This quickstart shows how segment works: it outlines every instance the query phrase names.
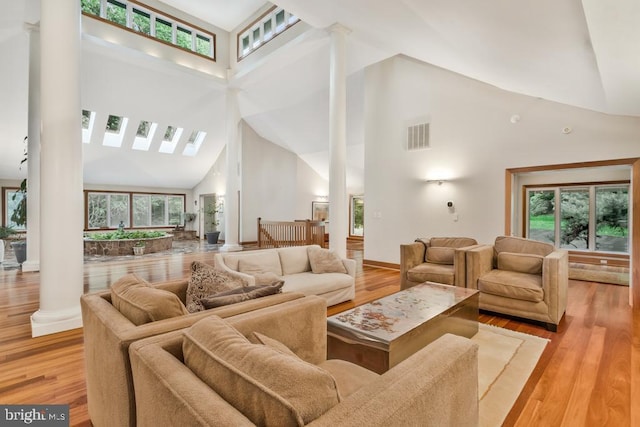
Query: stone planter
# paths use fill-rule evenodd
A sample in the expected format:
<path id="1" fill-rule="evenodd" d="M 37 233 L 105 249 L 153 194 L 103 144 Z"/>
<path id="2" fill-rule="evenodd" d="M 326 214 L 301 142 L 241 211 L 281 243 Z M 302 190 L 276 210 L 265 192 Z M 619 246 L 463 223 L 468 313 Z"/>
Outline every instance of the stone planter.
<path id="1" fill-rule="evenodd" d="M 143 255 L 144 253 L 145 247 L 143 246 L 135 246 L 134 245 L 133 250 L 134 255 Z"/>
<path id="2" fill-rule="evenodd" d="M 147 254 L 152 253 L 166 251 L 170 250 L 172 247 L 173 235 L 168 235 L 156 238 L 140 239 L 104 240 L 93 240 L 86 237 L 84 241 L 84 255 L 100 255 L 119 256 L 132 255 L 134 248 L 142 242 L 144 243 L 143 251 Z"/>

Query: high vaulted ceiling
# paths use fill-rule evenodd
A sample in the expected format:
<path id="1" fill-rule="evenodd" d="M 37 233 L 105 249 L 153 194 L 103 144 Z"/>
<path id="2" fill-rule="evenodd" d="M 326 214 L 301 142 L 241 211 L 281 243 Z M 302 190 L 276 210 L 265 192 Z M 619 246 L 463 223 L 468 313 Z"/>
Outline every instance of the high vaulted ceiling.
<path id="1" fill-rule="evenodd" d="M 252 70 L 234 78 L 230 83 L 240 89 L 240 107 L 242 116 L 260 135 L 298 154 L 322 175 L 327 176 L 329 35 L 326 29 L 337 22 L 351 30 L 348 39 L 348 136 L 349 180 L 353 186 L 361 186 L 364 151 L 362 106 L 364 89 L 363 71 L 366 66 L 398 54 L 403 54 L 510 91 L 610 114 L 640 116 L 640 3 L 636 0 L 526 0 L 520 1 L 498 0 L 473 1 L 427 0 L 278 0 L 278 4 L 315 28 L 274 53 L 274 59 L 264 61 Z M 141 156 L 137 163 L 146 162 L 146 174 L 157 186 L 172 187 L 178 182 L 187 189 L 202 179 L 224 145 L 224 117 L 206 117 L 198 124 L 186 103 L 184 108 L 169 111 L 176 123 L 185 122 L 208 132 L 209 158 L 191 166 L 189 179 L 181 179 L 180 174 L 184 167 L 168 169 L 163 161 L 160 171 L 153 155 Z M 264 3 L 254 0 L 164 0 L 167 4 L 226 30 L 233 30 Z M 26 95 L 24 81 L 9 85 L 21 68 L 3 61 L 0 71 L 2 95 L 0 126 L 3 138 L 0 142 L 0 178 L 8 176 L 6 169 L 17 163 L 5 148 L 9 140 L 22 140 L 23 130 L 14 130 L 15 108 Z M 22 23 L 31 19 L 34 9 L 9 0 L 0 0 L 5 13 L 0 19 L 0 53 L 5 59 L 13 54 L 15 32 L 23 32 Z M 125 54 L 122 61 L 126 66 L 158 69 L 163 66 L 154 57 L 152 65 L 140 65 Z M 132 174 L 118 179 L 131 185 L 149 185 Z M 225 90 L 218 83 L 206 88 L 214 99 Z M 101 89 L 107 99 L 110 88 L 95 86 L 92 96 L 99 97 Z M 104 173 L 93 178 L 95 183 L 113 184 Z M 21 148 L 10 151 L 19 163 Z M 117 161 L 118 153 L 112 152 L 108 161 Z M 162 106 L 148 105 L 149 114 Z M 175 73 L 175 64 L 170 64 L 168 73 Z"/>
<path id="2" fill-rule="evenodd" d="M 640 115 L 640 3 L 636 0 L 615 0 L 603 2 L 596 0 L 537 0 L 515 1 L 503 0 L 467 1 L 431 0 L 400 0 L 392 2 L 384 0 L 327 0 L 320 2 L 312 0 L 279 0 L 279 4 L 313 26 L 323 29 L 337 21 L 352 30 L 352 37 L 397 53 L 401 53 L 507 90 L 612 114 Z"/>

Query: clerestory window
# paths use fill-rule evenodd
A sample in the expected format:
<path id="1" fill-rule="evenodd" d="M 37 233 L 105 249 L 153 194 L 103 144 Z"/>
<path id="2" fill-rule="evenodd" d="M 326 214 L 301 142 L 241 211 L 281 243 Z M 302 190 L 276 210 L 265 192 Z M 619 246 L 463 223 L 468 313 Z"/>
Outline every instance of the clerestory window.
<path id="1" fill-rule="evenodd" d="M 244 29 L 238 33 L 237 42 L 237 57 L 239 61 L 265 44 L 298 22 L 299 18 L 279 7 L 274 6 L 263 15 L 257 19 Z"/>
<path id="2" fill-rule="evenodd" d="M 216 57 L 215 46 L 216 34 L 184 21 L 134 0 L 81 0 L 81 8 L 84 15 L 117 25 L 143 36 L 157 40 L 208 58 L 215 61 Z"/>

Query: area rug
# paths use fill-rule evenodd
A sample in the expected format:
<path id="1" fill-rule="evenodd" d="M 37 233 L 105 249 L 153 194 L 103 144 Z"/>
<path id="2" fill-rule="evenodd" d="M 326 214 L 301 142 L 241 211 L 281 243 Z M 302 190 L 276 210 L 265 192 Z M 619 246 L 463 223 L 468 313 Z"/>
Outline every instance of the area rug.
<path id="1" fill-rule="evenodd" d="M 479 324 L 479 332 L 471 339 L 479 345 L 478 369 L 479 375 L 479 397 L 480 427 L 494 427 L 501 426 L 523 388 L 536 365 L 549 340 L 489 325 Z"/>

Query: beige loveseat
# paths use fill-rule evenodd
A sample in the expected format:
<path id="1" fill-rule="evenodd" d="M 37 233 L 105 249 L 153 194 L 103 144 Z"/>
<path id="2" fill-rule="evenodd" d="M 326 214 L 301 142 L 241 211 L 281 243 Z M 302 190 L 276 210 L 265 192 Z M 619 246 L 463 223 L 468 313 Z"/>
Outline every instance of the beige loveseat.
<path id="1" fill-rule="evenodd" d="M 465 287 L 466 273 L 465 251 L 477 245 L 477 241 L 471 238 L 461 237 L 433 237 L 431 238 L 420 238 L 410 244 L 401 244 L 400 251 L 401 289 L 406 289 L 412 286 L 429 281 L 449 285 Z"/>
<path id="2" fill-rule="evenodd" d="M 285 281 L 281 292 L 297 292 L 307 295 L 317 295 L 323 297 L 329 306 L 353 299 L 355 294 L 356 261 L 349 259 L 341 259 L 338 267 L 342 267 L 342 272 L 336 272 L 332 269 L 328 272 L 317 273 L 318 269 L 312 264 L 309 253 L 326 254 L 330 252 L 317 245 L 300 246 L 249 251 L 216 253 L 214 257 L 216 267 L 229 272 L 238 273 L 248 281 L 249 285 L 255 284 L 256 278 L 266 274 L 274 275 Z"/>
<path id="3" fill-rule="evenodd" d="M 568 252 L 563 249 L 555 249 L 553 245 L 517 237 L 498 236 L 493 245 L 485 245 L 467 250 L 467 287 L 480 290 L 479 308 L 485 310 L 543 322 L 548 329 L 555 332 L 567 306 L 568 272 Z"/>
<path id="4" fill-rule="evenodd" d="M 188 329 L 136 342 L 130 348 L 136 397 L 138 426 L 243 426 L 262 425 L 284 427 L 292 425 L 329 426 L 452 426 L 461 427 L 478 425 L 478 382 L 477 345 L 467 338 L 451 335 L 443 336 L 382 375 L 341 360 L 326 360 L 326 306 L 323 299 L 312 296 L 223 320 L 211 318 L 205 319 Z M 250 344 L 245 337 L 257 345 Z"/>
<path id="5" fill-rule="evenodd" d="M 278 294 L 199 312 L 137 325 L 114 307 L 110 291 L 82 295 L 81 300 L 86 370 L 88 409 L 93 426 L 99 427 L 126 426 L 135 426 L 135 405 L 130 363 L 128 353 L 130 344 L 140 339 L 189 327 L 197 321 L 213 314 L 222 317 L 228 317 L 303 297 L 303 295 L 296 293 Z M 153 287 L 176 294 L 183 305 L 186 300 L 188 279 L 157 283 Z"/>

